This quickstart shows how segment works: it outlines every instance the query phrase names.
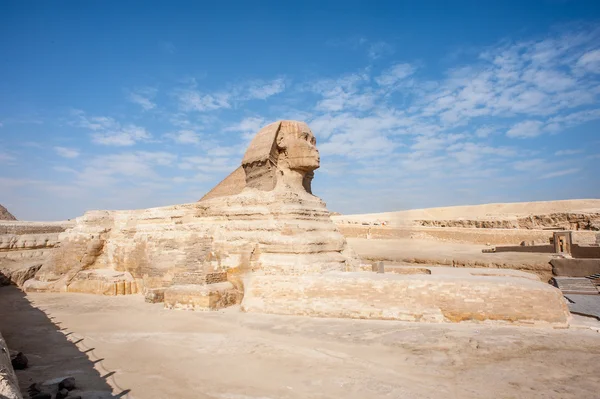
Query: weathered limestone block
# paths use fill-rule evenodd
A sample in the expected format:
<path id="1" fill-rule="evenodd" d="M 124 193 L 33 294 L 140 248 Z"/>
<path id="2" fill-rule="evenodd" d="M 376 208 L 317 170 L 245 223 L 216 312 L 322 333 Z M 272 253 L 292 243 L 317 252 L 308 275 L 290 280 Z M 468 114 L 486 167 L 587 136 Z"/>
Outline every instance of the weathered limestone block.
<path id="1" fill-rule="evenodd" d="M 213 284 L 201 285 L 187 284 L 189 285 L 175 285 L 168 288 L 164 291 L 164 299 L 165 307 L 171 309 L 202 310 L 216 310 L 236 304 L 239 298 L 237 290 L 231 282 L 222 282 Z"/>
<path id="2" fill-rule="evenodd" d="M 0 398 L 11 399 L 23 399 L 19 389 L 18 382 L 11 363 L 10 352 L 1 334 L 0 335 Z"/>
<path id="3" fill-rule="evenodd" d="M 363 272 L 349 273 L 331 272 L 326 274 L 293 276 L 275 275 L 250 275 L 245 282 L 245 293 L 242 305 L 243 311 L 294 315 L 431 322 L 491 321 L 527 325 L 545 325 L 557 327 L 566 327 L 570 316 L 566 303 L 560 291 L 549 285 L 530 279 L 518 277 L 474 276 L 446 277 L 448 276 L 382 274 Z"/>

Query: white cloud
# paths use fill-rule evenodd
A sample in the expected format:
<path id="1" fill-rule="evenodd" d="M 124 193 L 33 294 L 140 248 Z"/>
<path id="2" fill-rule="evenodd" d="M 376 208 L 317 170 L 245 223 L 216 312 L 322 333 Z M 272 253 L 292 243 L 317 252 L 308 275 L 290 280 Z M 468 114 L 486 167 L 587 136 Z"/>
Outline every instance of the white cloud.
<path id="1" fill-rule="evenodd" d="M 559 177 L 568 175 L 576 173 L 580 171 L 580 169 L 578 168 L 570 168 L 572 169 L 561 170 L 545 174 L 540 177 L 544 179 Z"/>
<path id="2" fill-rule="evenodd" d="M 247 117 L 243 119 L 243 120 L 236 124 L 228 126 L 223 130 L 226 131 L 240 132 L 244 135 L 242 137 L 246 140 L 250 140 L 260 129 L 268 124 L 264 118 L 260 117 Z"/>
<path id="3" fill-rule="evenodd" d="M 55 145 L 54 149 L 57 154 L 62 157 L 67 158 L 76 158 L 81 154 L 78 150 L 71 148 L 56 146 Z"/>
<path id="4" fill-rule="evenodd" d="M 220 109 L 229 109 L 240 102 L 259 99 L 264 100 L 270 97 L 283 92 L 286 88 L 286 84 L 284 78 L 278 78 L 270 81 L 258 80 L 252 80 L 242 84 L 234 85 L 227 89 L 210 93 L 206 92 L 202 92 L 197 89 L 197 83 L 194 79 L 188 86 L 188 88 L 175 90 L 174 93 L 179 103 L 180 111 L 187 112 L 195 111 L 202 112 L 212 111 Z"/>
<path id="5" fill-rule="evenodd" d="M 200 144 L 200 135 L 191 130 L 181 130 L 174 133 L 167 134 L 166 136 L 174 141 L 179 144 Z"/>
<path id="6" fill-rule="evenodd" d="M 150 110 L 155 108 L 157 104 L 152 101 L 158 91 L 154 88 L 148 88 L 141 88 L 136 90 L 128 91 L 127 94 L 128 100 L 132 102 L 141 106 L 145 110 Z"/>
<path id="7" fill-rule="evenodd" d="M 367 54 L 370 59 L 375 60 L 387 55 L 392 54 L 394 51 L 393 47 L 388 43 L 381 41 L 376 42 L 368 44 Z"/>
<path id="8" fill-rule="evenodd" d="M 228 157 L 222 156 L 210 156 L 202 156 L 184 157 L 179 165 L 179 168 L 185 170 L 195 170 L 207 173 L 226 173 L 231 172 L 239 166 L 239 160 L 234 160 Z"/>
<path id="9" fill-rule="evenodd" d="M 280 78 L 269 82 L 265 82 L 259 81 L 251 82 L 247 88 L 247 94 L 244 96 L 248 99 L 261 99 L 263 100 L 280 93 L 284 91 L 286 86 L 284 79 Z"/>
<path id="10" fill-rule="evenodd" d="M 543 123 L 539 121 L 524 121 L 516 124 L 506 132 L 507 137 L 516 138 L 532 138 L 538 136 L 542 133 L 541 128 Z"/>
<path id="11" fill-rule="evenodd" d="M 600 73 L 600 49 L 598 49 L 587 52 L 581 56 L 577 62 L 577 66 L 583 68 L 588 71 L 594 73 Z"/>
<path id="12" fill-rule="evenodd" d="M 380 86 L 388 86 L 393 85 L 409 76 L 414 73 L 414 67 L 407 63 L 400 63 L 402 64 L 397 64 L 386 70 L 379 76 L 374 79 Z"/>
<path id="13" fill-rule="evenodd" d="M 527 172 L 533 172 L 533 173 L 542 171 L 547 169 L 551 163 L 546 160 L 538 158 L 533 158 L 535 159 L 530 159 L 517 161 L 513 163 L 513 168 L 518 171 Z"/>
<path id="14" fill-rule="evenodd" d="M 92 134 L 92 142 L 99 144 L 113 146 L 131 146 L 140 141 L 150 140 L 151 136 L 145 129 L 145 128 L 134 125 L 126 125 L 128 126 L 121 127 L 115 131 L 107 131 L 100 133 L 96 133 Z"/>
<path id="15" fill-rule="evenodd" d="M 132 124 L 123 125 L 112 118 L 103 116 L 97 117 L 87 117 L 84 111 L 78 110 L 74 110 L 70 113 L 75 117 L 69 123 L 74 126 L 81 127 L 92 131 L 91 137 L 93 142 L 97 144 L 113 146 L 131 146 L 140 141 L 147 141 L 153 137 L 147 132 L 145 128 Z"/>
<path id="16" fill-rule="evenodd" d="M 373 90 L 364 85 L 371 79 L 366 73 L 357 73 L 343 76 L 337 79 L 325 79 L 319 80 L 308 85 L 308 89 L 313 92 L 319 94 L 322 98 L 317 104 L 315 108 L 320 111 L 326 111 L 335 112 L 349 110 L 353 110 L 362 111 L 370 109 L 374 105 L 375 97 Z"/>
<path id="17" fill-rule="evenodd" d="M 415 151 L 424 152 L 432 152 L 440 150 L 457 141 L 467 137 L 462 134 L 449 134 L 447 135 L 441 135 L 436 137 L 426 136 L 417 136 L 414 143 L 410 148 Z"/>
<path id="18" fill-rule="evenodd" d="M 116 186 L 122 179 L 126 179 L 128 183 L 137 185 L 152 181 L 160 180 L 160 177 L 154 168 L 159 167 L 168 167 L 173 165 L 177 158 L 176 154 L 160 151 L 156 152 L 138 151 L 98 156 L 90 160 L 81 172 L 77 173 L 76 181 L 78 185 L 95 187 L 112 186 Z"/>
<path id="19" fill-rule="evenodd" d="M 484 126 L 479 128 L 475 131 L 475 135 L 479 138 L 485 138 L 489 136 L 495 132 L 495 129 L 489 126 Z"/>
<path id="20" fill-rule="evenodd" d="M 580 154 L 584 152 L 583 150 L 577 149 L 568 149 L 564 150 L 560 150 L 555 152 L 555 155 L 558 156 L 566 156 Z"/>
<path id="21" fill-rule="evenodd" d="M 203 112 L 215 110 L 223 108 L 230 108 L 230 95 L 226 92 L 211 94 L 203 94 L 195 90 L 187 89 L 175 92 L 179 101 L 180 107 L 184 112 L 195 111 Z"/>

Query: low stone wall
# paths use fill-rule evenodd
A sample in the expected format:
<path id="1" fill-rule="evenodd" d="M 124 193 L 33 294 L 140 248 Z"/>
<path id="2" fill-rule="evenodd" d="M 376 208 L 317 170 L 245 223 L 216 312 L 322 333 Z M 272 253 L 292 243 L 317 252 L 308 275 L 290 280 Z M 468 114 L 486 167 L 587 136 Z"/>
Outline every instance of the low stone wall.
<path id="1" fill-rule="evenodd" d="M 2 335 L 0 333 L 0 398 L 5 399 L 23 399 L 19 389 L 18 382 L 11 363 L 10 353 Z"/>
<path id="2" fill-rule="evenodd" d="M 486 245 L 518 245 L 523 241 L 543 244 L 548 243 L 553 231 L 545 230 L 504 229 L 466 228 L 417 227 L 400 227 L 378 226 L 358 225 L 337 223 L 337 227 L 346 238 L 392 239 L 414 237 L 428 239 L 435 239 L 445 241 Z M 574 231 L 572 234 L 573 242 L 581 244 L 594 244 L 598 233 L 590 231 Z"/>
<path id="3" fill-rule="evenodd" d="M 477 276 L 413 275 L 332 272 L 322 275 L 280 276 L 252 275 L 247 278 L 242 306 L 243 311 L 290 315 L 431 322 L 497 322 L 524 325 L 537 325 L 559 327 L 567 327 L 570 314 L 560 291 L 552 286 L 531 279 L 518 277 L 481 275 Z"/>
<path id="4" fill-rule="evenodd" d="M 579 259 L 558 258 L 550 260 L 554 276 L 575 277 L 585 277 L 600 273 L 600 259 Z"/>
<path id="5" fill-rule="evenodd" d="M 571 250 L 573 258 L 591 258 L 600 259 L 600 246 L 584 246 L 576 244 L 573 244 Z"/>

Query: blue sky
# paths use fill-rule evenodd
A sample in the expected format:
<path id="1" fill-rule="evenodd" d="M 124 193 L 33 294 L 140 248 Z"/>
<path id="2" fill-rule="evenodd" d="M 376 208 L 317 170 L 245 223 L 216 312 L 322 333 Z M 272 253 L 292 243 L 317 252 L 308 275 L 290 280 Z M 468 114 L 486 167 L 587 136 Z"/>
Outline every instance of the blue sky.
<path id="1" fill-rule="evenodd" d="M 261 126 L 279 119 L 296 119 L 308 122 L 317 138 L 323 164 L 315 176 L 314 192 L 328 203 L 329 209 L 347 214 L 478 203 L 600 197 L 600 5 L 598 1 L 411 1 L 191 2 L 78 2 L 0 1 L 0 201 L 20 220 L 56 220 L 76 217 L 91 209 L 128 209 L 194 202 L 237 166 L 251 137 Z"/>

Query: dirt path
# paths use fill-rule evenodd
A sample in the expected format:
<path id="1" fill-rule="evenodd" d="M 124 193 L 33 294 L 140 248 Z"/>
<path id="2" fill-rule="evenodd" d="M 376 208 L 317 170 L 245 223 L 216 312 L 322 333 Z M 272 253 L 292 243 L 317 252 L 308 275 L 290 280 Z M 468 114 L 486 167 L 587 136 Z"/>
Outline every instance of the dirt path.
<path id="1" fill-rule="evenodd" d="M 301 317 L 283 317 L 241 313 L 235 308 L 209 313 L 164 310 L 160 305 L 145 304 L 140 296 L 106 297 L 78 294 L 32 294 L 25 297 L 15 288 L 4 287 L 0 289 L 0 327 L 9 345 L 30 355 L 32 368 L 18 373 L 24 388 L 32 382 L 73 374 L 85 389 L 84 398 L 105 397 L 107 388 L 119 397 L 142 398 L 211 398 L 234 399 L 305 398 L 595 398 L 600 388 L 596 362 L 600 356 L 600 334 L 589 330 L 559 330 L 471 325 L 443 325 L 372 321 L 316 319 Z M 51 323 L 61 330 L 48 335 Z M 62 343 L 60 336 L 77 343 Z"/>

